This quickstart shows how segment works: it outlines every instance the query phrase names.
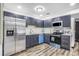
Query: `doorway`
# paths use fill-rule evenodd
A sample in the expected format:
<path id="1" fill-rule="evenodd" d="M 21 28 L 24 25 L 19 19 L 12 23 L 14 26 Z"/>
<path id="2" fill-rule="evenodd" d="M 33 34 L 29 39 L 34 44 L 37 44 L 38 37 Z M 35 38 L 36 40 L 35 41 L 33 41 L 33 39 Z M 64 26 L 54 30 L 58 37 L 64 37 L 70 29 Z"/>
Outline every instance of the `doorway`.
<path id="1" fill-rule="evenodd" d="M 79 54 L 79 18 L 77 19 L 75 19 L 75 39 L 78 46 L 78 56 Z"/>
<path id="2" fill-rule="evenodd" d="M 77 19 L 76 18 L 75 25 L 75 37 L 77 42 L 79 42 L 79 20 Z"/>

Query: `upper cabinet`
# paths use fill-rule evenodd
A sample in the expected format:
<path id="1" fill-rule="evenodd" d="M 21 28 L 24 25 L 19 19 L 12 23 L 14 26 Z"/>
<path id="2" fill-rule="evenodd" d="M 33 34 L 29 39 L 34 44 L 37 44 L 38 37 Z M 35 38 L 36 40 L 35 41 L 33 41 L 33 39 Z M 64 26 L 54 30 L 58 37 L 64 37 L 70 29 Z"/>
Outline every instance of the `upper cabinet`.
<path id="1" fill-rule="evenodd" d="M 44 20 L 44 27 L 46 28 L 47 27 L 51 27 L 51 20 Z"/>
<path id="2" fill-rule="evenodd" d="M 50 20 L 53 22 L 57 21 L 61 21 L 63 20 L 59 17 L 57 17 Z"/>
<path id="3" fill-rule="evenodd" d="M 44 21 L 42 20 L 36 20 L 36 27 L 44 27 Z"/>
<path id="4" fill-rule="evenodd" d="M 27 17 L 26 22 L 27 25 L 34 25 L 35 23 L 34 19 L 31 17 Z"/>
<path id="5" fill-rule="evenodd" d="M 28 27 L 28 25 L 30 25 L 38 27 L 43 27 L 43 20 L 36 19 L 31 17 L 27 17 L 26 23 Z"/>
<path id="6" fill-rule="evenodd" d="M 71 27 L 71 16 L 69 15 L 67 15 L 59 17 L 52 18 L 50 21 L 50 19 L 48 20 L 42 20 L 36 19 L 32 17 L 27 17 L 26 19 L 26 16 L 16 14 L 4 11 L 4 16 L 7 16 L 21 19 L 26 20 L 26 26 L 30 25 L 38 27 L 46 27 L 44 28 L 48 27 L 52 27 L 52 22 L 57 21 L 63 21 L 63 27 Z"/>
<path id="7" fill-rule="evenodd" d="M 60 17 L 60 18 L 63 22 L 63 27 L 71 27 L 71 16 L 69 15 L 64 16 Z"/>
<path id="8" fill-rule="evenodd" d="M 52 23 L 53 22 L 58 21 L 62 21 L 63 23 L 63 27 L 71 27 L 71 16 L 70 15 L 66 15 L 64 16 L 58 17 L 51 19 L 51 25 Z"/>

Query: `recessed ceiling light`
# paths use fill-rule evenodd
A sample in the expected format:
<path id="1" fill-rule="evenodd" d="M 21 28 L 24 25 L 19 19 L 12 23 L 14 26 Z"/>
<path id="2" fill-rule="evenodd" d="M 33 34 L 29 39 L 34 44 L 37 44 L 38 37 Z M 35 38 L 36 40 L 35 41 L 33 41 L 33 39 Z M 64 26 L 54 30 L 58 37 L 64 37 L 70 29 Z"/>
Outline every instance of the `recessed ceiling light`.
<path id="1" fill-rule="evenodd" d="M 22 9 L 22 6 L 17 6 L 18 9 Z"/>
<path id="2" fill-rule="evenodd" d="M 70 3 L 70 6 L 73 6 L 77 3 Z"/>
<path id="3" fill-rule="evenodd" d="M 40 12 L 44 12 L 45 10 L 44 6 L 40 5 L 37 5 L 34 9 L 35 11 Z"/>

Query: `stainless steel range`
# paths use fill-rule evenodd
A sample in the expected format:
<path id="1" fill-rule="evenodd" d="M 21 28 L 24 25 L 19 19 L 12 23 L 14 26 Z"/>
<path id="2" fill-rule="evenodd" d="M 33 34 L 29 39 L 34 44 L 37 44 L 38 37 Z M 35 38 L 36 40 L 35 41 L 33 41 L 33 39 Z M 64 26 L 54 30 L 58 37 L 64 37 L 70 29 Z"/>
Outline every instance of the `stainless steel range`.
<path id="1" fill-rule="evenodd" d="M 51 34 L 50 39 L 50 45 L 54 48 L 61 48 L 61 35 L 64 33 L 60 32 L 53 32 L 55 33 Z"/>
<path id="2" fill-rule="evenodd" d="M 53 32 L 55 33 L 51 34 L 51 37 L 50 42 L 52 43 L 61 44 L 61 35 L 64 33 L 60 32 Z"/>

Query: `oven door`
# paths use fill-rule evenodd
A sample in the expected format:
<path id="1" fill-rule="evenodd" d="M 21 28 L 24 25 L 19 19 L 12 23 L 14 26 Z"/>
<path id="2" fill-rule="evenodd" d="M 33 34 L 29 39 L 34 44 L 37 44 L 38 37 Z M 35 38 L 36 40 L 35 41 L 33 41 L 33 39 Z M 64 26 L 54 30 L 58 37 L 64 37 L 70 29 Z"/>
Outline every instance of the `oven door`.
<path id="1" fill-rule="evenodd" d="M 55 36 L 51 36 L 50 42 L 52 43 L 61 44 L 61 37 Z"/>

